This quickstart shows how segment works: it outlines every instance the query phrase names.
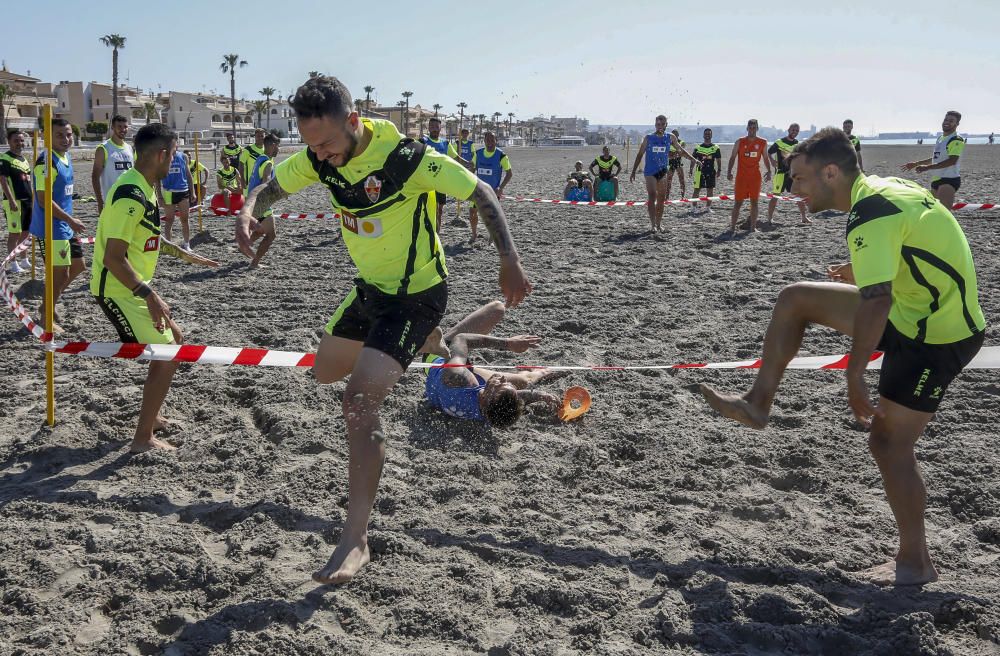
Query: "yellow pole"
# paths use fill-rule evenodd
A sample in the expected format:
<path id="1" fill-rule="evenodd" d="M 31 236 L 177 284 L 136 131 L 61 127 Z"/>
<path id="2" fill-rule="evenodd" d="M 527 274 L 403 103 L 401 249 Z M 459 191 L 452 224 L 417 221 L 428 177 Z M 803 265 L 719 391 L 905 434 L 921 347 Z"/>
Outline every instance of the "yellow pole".
<path id="1" fill-rule="evenodd" d="M 44 172 L 45 178 L 45 191 L 43 213 L 45 228 L 45 242 L 47 246 L 44 253 L 45 259 L 45 296 L 44 301 L 46 330 L 49 335 L 53 335 L 54 313 L 53 265 L 54 246 L 53 241 L 53 181 L 55 177 L 52 173 L 53 160 L 52 155 L 52 107 L 46 104 L 43 109 L 45 160 Z M 55 424 L 54 365 L 54 351 L 48 350 L 46 356 L 47 422 L 50 427 Z"/>
<path id="2" fill-rule="evenodd" d="M 195 174 L 196 178 L 194 181 L 196 193 L 196 201 L 198 205 L 198 213 L 199 233 L 203 232 L 202 202 L 201 198 L 202 192 L 200 180 L 199 149 L 198 135 L 196 132 L 194 136 L 195 162 Z"/>
<path id="3" fill-rule="evenodd" d="M 31 275 L 33 282 L 36 278 L 36 262 L 35 247 L 36 243 L 33 234 L 31 237 Z M 33 169 L 38 156 L 38 138 L 37 129 L 32 129 L 33 155 L 31 167 Z M 34 197 L 34 190 L 32 190 L 32 194 Z M 35 202 L 33 198 L 31 202 Z"/>

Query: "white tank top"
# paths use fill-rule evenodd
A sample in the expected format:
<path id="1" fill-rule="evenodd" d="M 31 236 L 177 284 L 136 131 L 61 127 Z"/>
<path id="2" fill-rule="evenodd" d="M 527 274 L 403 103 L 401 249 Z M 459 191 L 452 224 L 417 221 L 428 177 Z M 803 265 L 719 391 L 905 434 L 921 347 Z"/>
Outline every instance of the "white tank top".
<path id="1" fill-rule="evenodd" d="M 949 135 L 940 135 L 937 139 L 932 159 L 933 164 L 945 161 L 949 158 L 948 148 L 952 141 L 962 138 L 956 133 Z M 955 178 L 960 177 L 960 160 L 947 167 L 931 171 L 936 178 Z"/>
<path id="2" fill-rule="evenodd" d="M 109 139 L 100 146 L 105 149 L 105 162 L 101 177 L 101 186 L 104 202 L 108 201 L 108 192 L 122 174 L 134 166 L 134 154 L 131 146 L 127 142 L 119 147 Z"/>

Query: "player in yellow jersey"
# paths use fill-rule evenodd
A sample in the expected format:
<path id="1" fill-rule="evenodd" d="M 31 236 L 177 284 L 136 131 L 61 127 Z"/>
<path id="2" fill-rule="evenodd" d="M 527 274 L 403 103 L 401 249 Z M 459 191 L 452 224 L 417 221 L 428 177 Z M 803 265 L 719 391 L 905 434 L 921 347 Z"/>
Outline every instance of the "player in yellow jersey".
<path id="1" fill-rule="evenodd" d="M 938 579 L 928 551 L 924 523 L 926 493 L 913 448 L 940 404 L 949 384 L 974 357 L 983 344 L 986 322 L 979 304 L 975 267 L 966 237 L 954 216 L 929 193 L 912 181 L 863 175 L 852 143 L 844 132 L 828 127 L 797 146 L 789 158 L 794 193 L 806 199 L 812 213 L 831 209 L 848 213 L 846 230 L 851 262 L 829 268 L 831 283 L 803 282 L 788 286 L 780 292 L 764 340 L 762 363 L 751 390 L 740 396 L 721 395 L 703 384 L 702 393 L 713 408 L 725 416 L 757 429 L 764 428 L 784 370 L 799 349 L 808 324 L 823 324 L 853 338 L 846 374 L 848 402 L 857 420 L 870 428 L 868 445 L 882 475 L 886 493 L 899 529 L 899 546 L 895 559 L 866 571 L 865 577 L 879 584 L 916 585 Z M 873 405 L 864 375 L 875 349 L 883 352 L 877 404 Z"/>
<path id="2" fill-rule="evenodd" d="M 244 255 L 253 258 L 251 235 L 260 217 L 278 200 L 316 183 L 328 189 L 334 209 L 341 214 L 341 235 L 358 272 L 356 285 L 328 322 L 312 369 L 318 383 L 325 384 L 348 378 L 342 404 L 350 449 L 348 510 L 340 542 L 326 565 L 312 576 L 317 582 L 334 584 L 349 581 L 370 559 L 367 528 L 384 460 L 385 440 L 379 418 L 379 407 L 445 313 L 448 293 L 444 252 L 435 229 L 436 193 L 475 201 L 500 255 L 500 286 L 509 308 L 518 305 L 531 290 L 495 193 L 454 159 L 401 135 L 391 122 L 359 117 L 347 88 L 334 77 L 316 76 L 300 86 L 290 102 L 298 118 L 299 132 L 308 147 L 275 166 L 275 178 L 251 192 L 236 224 L 236 241 Z"/>

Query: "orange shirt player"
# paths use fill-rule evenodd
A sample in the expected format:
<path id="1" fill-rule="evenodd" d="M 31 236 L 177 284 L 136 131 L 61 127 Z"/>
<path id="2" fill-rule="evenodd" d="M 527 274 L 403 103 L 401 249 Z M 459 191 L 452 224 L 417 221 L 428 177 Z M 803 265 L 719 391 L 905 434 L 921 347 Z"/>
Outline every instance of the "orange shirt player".
<path id="1" fill-rule="evenodd" d="M 756 232 L 759 198 L 762 182 L 760 168 L 762 160 L 767 169 L 766 179 L 771 180 L 771 164 L 766 154 L 767 141 L 757 136 L 759 122 L 755 119 L 749 119 L 747 126 L 747 135 L 738 139 L 732 150 L 728 165 L 728 179 L 732 182 L 734 163 L 739 160 L 735 184 L 734 203 L 731 216 L 731 234 L 735 234 L 739 212 L 744 200 L 750 199 L 750 215 L 749 228 L 751 232 Z"/>

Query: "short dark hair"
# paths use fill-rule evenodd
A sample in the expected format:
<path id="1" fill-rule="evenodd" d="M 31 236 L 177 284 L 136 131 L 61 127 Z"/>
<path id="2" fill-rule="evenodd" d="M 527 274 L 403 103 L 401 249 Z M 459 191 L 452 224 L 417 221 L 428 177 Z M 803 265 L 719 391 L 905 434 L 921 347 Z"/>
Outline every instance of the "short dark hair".
<path id="1" fill-rule="evenodd" d="M 280 140 L 278 136 L 269 133 L 265 137 L 262 144 L 266 146 L 271 145 L 276 145 L 280 144 Z"/>
<path id="2" fill-rule="evenodd" d="M 655 120 L 663 119 L 665 122 L 667 119 L 667 117 L 665 115 L 661 114 L 657 116 L 656 116 Z"/>
<path id="3" fill-rule="evenodd" d="M 960 122 L 962 117 L 961 113 L 955 110 L 949 110 L 946 112 L 946 116 L 951 115 L 955 117 L 958 122 Z"/>
<path id="4" fill-rule="evenodd" d="M 54 118 L 50 121 L 53 128 L 61 128 L 70 125 L 69 120 L 62 118 Z"/>
<path id="5" fill-rule="evenodd" d="M 123 123 L 128 123 L 128 119 L 124 116 L 119 114 L 115 114 L 111 120 L 111 124 L 120 123 L 125 122 Z"/>
<path id="6" fill-rule="evenodd" d="M 354 109 L 353 102 L 347 87 L 336 77 L 321 75 L 309 79 L 299 87 L 290 102 L 292 108 L 298 118 L 318 118 L 326 116 L 337 118 L 347 117 Z"/>
<path id="7" fill-rule="evenodd" d="M 19 128 L 9 128 L 6 130 L 6 134 L 8 141 L 15 135 L 23 132 L 23 130 Z"/>
<path id="8" fill-rule="evenodd" d="M 504 389 L 494 396 L 491 403 L 484 408 L 484 416 L 490 426 L 500 429 L 508 428 L 514 425 L 524 412 L 524 402 L 513 389 Z"/>
<path id="9" fill-rule="evenodd" d="M 832 127 L 826 127 L 819 131 L 811 137 L 799 143 L 787 159 L 788 163 L 799 157 L 803 157 L 821 166 L 834 164 L 845 174 L 860 174 L 856 150 L 847 135 L 843 130 Z"/>
<path id="10" fill-rule="evenodd" d="M 849 119 L 844 119 L 843 123 L 849 123 L 853 125 L 853 123 L 854 123 L 852 119 L 848 118 Z"/>
<path id="11" fill-rule="evenodd" d="M 428 124 L 432 122 L 435 122 L 439 124 L 441 123 L 441 120 L 437 117 L 432 117 L 428 119 Z"/>
<path id="12" fill-rule="evenodd" d="M 176 140 L 177 136 L 175 132 L 169 127 L 162 123 L 152 123 L 142 126 L 134 137 L 133 143 L 137 156 L 141 156 L 146 152 L 152 149 L 169 149 L 171 144 Z"/>

